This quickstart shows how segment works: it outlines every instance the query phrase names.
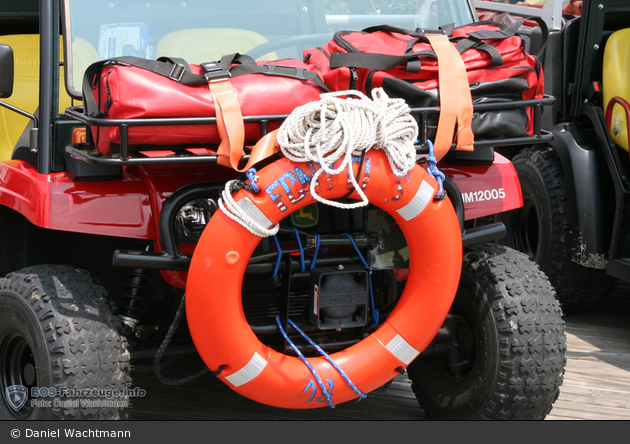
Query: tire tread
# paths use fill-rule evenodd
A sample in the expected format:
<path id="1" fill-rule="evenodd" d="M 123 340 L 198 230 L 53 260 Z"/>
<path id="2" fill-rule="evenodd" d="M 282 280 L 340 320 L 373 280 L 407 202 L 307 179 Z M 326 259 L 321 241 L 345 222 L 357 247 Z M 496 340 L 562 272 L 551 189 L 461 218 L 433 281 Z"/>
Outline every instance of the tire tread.
<path id="1" fill-rule="evenodd" d="M 40 323 L 39 327 L 44 336 L 51 366 L 52 386 L 57 388 L 122 389 L 130 387 L 130 355 L 126 338 L 119 332 L 123 329 L 120 321 L 114 314 L 114 308 L 104 288 L 85 271 L 68 266 L 50 265 L 40 265 L 25 268 L 0 279 L 0 291 L 11 292 L 22 298 L 32 309 Z M 48 419 L 126 419 L 126 409 L 119 407 L 85 408 L 65 408 L 53 406 L 44 413 Z M 129 401 L 128 397 L 120 399 Z"/>
<path id="2" fill-rule="evenodd" d="M 497 332 L 497 362 L 494 369 L 488 369 L 487 375 L 474 375 L 477 380 L 464 389 L 475 396 L 467 395 L 475 402 L 468 402 L 465 410 L 449 411 L 448 405 L 427 397 L 429 392 L 423 386 L 431 384 L 431 379 L 414 365 L 420 366 L 422 361 L 412 363 L 409 374 L 412 381 L 412 388 L 426 414 L 432 419 L 496 419 L 537 420 L 544 419 L 551 410 L 563 381 L 566 362 L 566 344 L 565 327 L 559 302 L 555 299 L 555 293 L 544 273 L 524 253 L 493 243 L 471 248 L 464 256 L 463 274 L 468 274 L 478 285 L 477 295 L 485 295 L 475 303 L 487 304 Z M 448 395 L 452 398 L 458 397 L 460 389 L 453 388 L 454 392 Z M 486 397 L 476 392 L 490 390 Z M 487 384 L 483 376 L 493 380 Z"/>

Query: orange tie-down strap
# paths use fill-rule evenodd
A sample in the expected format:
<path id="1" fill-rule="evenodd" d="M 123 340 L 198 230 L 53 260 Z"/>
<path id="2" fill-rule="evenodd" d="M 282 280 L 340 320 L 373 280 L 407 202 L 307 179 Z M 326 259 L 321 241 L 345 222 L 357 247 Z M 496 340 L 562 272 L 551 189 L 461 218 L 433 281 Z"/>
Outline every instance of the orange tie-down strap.
<path id="1" fill-rule="evenodd" d="M 463 60 L 446 35 L 434 34 L 427 34 L 426 36 L 437 56 L 440 106 L 440 112 L 434 144 L 434 155 L 438 161 L 448 153 L 452 144 L 455 125 L 457 125 L 456 138 L 457 144 L 455 149 L 469 151 L 474 149 L 474 137 L 472 129 L 473 104 L 466 70 Z"/>
<path id="2" fill-rule="evenodd" d="M 219 165 L 226 166 L 240 172 L 246 171 L 253 165 L 279 151 L 279 147 L 276 142 L 277 130 L 266 135 L 253 147 L 247 165 L 239 170 L 239 163 L 244 154 L 244 123 L 240 105 L 234 88 L 229 80 L 222 80 L 208 83 L 214 102 L 218 129 L 221 140 L 217 153 Z"/>

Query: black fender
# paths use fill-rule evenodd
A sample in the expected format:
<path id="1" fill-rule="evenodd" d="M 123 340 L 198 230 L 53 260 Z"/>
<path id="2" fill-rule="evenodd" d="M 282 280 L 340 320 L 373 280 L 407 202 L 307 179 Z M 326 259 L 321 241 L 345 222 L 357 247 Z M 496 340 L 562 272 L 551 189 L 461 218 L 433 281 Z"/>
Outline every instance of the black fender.
<path id="1" fill-rule="evenodd" d="M 601 141 L 583 127 L 574 122 L 564 122 L 553 127 L 551 131 L 555 135 L 550 145 L 557 154 L 562 164 L 565 182 L 568 213 L 566 218 L 571 236 L 572 258 L 574 262 L 591 267 L 596 265 L 588 258 L 609 256 L 610 234 L 606 227 L 610 227 L 609 217 L 611 206 L 610 198 L 611 194 L 609 175 L 600 151 L 605 141 Z M 605 267 L 604 263 L 595 268 Z"/>

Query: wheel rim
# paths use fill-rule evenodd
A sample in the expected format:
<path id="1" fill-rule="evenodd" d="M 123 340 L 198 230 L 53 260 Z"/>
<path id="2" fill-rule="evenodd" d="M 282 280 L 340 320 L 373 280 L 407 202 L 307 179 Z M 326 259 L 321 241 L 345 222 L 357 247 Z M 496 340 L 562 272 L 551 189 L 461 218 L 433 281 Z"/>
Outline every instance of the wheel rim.
<path id="1" fill-rule="evenodd" d="M 446 320 L 444 325 L 450 331 L 449 338 L 445 344 L 448 344 L 443 354 L 436 356 L 435 360 L 436 368 L 438 368 L 442 378 L 456 384 L 464 383 L 474 370 L 477 354 L 477 341 L 478 335 L 469 317 L 466 312 L 457 309 L 453 309 Z"/>
<path id="2" fill-rule="evenodd" d="M 455 337 L 456 345 L 453 352 L 448 356 L 448 368 L 450 373 L 456 378 L 466 378 L 473 370 L 477 353 L 475 329 L 465 314 L 454 312 L 454 319 L 456 323 L 456 333 Z"/>
<path id="3" fill-rule="evenodd" d="M 528 199 L 524 199 L 523 207 L 516 213 L 515 220 L 516 230 L 513 230 L 513 238 L 516 249 L 521 251 L 528 255 L 530 260 L 534 260 L 538 246 L 540 229 L 539 228 L 538 217 L 534 203 Z"/>
<path id="4" fill-rule="evenodd" d="M 472 301 L 474 296 L 470 292 L 472 288 L 467 288 L 458 294 L 445 324 L 451 332 L 451 346 L 449 352 L 435 361 L 443 379 L 450 384 L 464 386 L 471 383 L 477 376 L 479 370 L 480 358 L 479 353 L 484 353 L 480 348 L 480 344 L 483 343 L 483 334 L 484 328 L 475 317 L 476 311 Z M 474 288 L 476 284 L 468 283 Z"/>
<path id="5" fill-rule="evenodd" d="M 30 399 L 29 395 L 31 387 L 37 386 L 37 378 L 35 360 L 30 346 L 25 337 L 18 333 L 13 333 L 6 337 L 1 348 L 0 369 L 2 395 L 5 403 L 9 407 L 8 409 L 16 418 L 23 419 L 29 416 L 33 408 L 27 401 L 19 411 L 17 411 L 11 408 L 7 397 L 7 388 L 16 385 L 20 385 L 24 387 L 28 390 L 27 395 Z"/>

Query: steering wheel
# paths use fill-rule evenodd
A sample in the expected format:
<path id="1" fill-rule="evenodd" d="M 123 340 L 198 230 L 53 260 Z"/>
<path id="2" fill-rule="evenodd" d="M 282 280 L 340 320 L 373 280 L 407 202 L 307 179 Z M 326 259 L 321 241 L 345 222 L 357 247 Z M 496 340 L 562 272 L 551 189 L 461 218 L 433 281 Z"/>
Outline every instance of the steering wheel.
<path id="1" fill-rule="evenodd" d="M 305 48 L 320 46 L 329 42 L 331 38 L 331 34 L 321 33 L 310 33 L 312 34 L 294 35 L 283 37 L 266 42 L 255 47 L 244 53 L 255 59 L 274 51 L 292 46 L 297 46 Z"/>

